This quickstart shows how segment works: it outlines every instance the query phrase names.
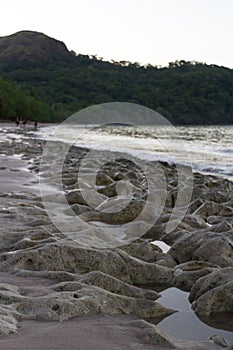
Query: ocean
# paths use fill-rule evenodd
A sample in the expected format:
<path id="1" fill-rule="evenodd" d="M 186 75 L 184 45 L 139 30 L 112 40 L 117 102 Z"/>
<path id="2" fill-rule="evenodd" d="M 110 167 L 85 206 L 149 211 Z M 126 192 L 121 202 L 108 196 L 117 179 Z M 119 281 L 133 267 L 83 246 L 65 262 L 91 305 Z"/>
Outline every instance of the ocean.
<path id="1" fill-rule="evenodd" d="M 71 143 L 81 147 L 85 147 L 97 149 L 100 151 L 109 150 L 127 153 L 141 159 L 165 161 L 169 163 L 177 163 L 191 166 L 194 172 L 222 177 L 233 180 L 233 126 L 177 126 L 174 134 L 174 128 L 159 126 L 139 126 L 141 127 L 112 125 L 108 126 L 94 126 L 75 125 L 62 127 L 58 125 L 53 126 L 43 127 L 40 132 L 40 137 L 47 139 L 52 139 Z"/>

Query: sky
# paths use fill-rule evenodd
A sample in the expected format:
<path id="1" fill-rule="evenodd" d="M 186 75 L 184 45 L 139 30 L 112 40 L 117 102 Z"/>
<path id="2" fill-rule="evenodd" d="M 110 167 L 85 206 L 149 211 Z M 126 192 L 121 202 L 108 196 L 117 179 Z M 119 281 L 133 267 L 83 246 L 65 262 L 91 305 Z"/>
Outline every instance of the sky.
<path id="1" fill-rule="evenodd" d="M 64 42 L 69 49 L 79 54 L 97 55 L 105 60 L 126 61 L 165 66 L 170 62 L 177 60 L 198 61 L 233 68 L 233 0 L 0 0 L 0 36 L 6 36 L 22 30 L 30 30 L 42 32 L 47 35 Z"/>

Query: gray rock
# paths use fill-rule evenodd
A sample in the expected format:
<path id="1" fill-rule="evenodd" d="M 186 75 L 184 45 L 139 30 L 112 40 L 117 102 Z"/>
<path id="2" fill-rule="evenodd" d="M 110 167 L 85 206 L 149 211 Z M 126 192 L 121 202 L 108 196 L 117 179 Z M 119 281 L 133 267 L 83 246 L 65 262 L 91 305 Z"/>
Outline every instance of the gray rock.
<path id="1" fill-rule="evenodd" d="M 76 290 L 71 292 L 69 291 L 52 293 L 44 296 L 30 297 L 22 297 L 17 304 L 17 311 L 24 319 L 37 319 L 54 321 L 58 320 L 62 321 L 74 317 L 101 314 L 107 314 L 111 315 L 120 313 L 127 314 L 133 314 L 142 317 L 142 318 L 153 317 L 163 318 L 175 312 L 174 310 L 168 309 L 153 301 L 123 296 L 108 292 L 95 286 L 89 286 L 80 283 L 78 287 L 76 284 Z"/>
<path id="2" fill-rule="evenodd" d="M 151 290 L 138 288 L 136 287 L 123 282 L 113 277 L 103 273 L 99 271 L 94 271 L 84 275 L 83 275 L 79 278 L 78 279 L 79 282 L 87 284 L 94 285 L 101 288 L 113 293 L 138 298 L 143 298 L 153 300 L 155 300 L 160 297 L 160 294 L 156 293 L 157 292 Z"/>
<path id="3" fill-rule="evenodd" d="M 224 348 L 227 348 L 228 346 L 228 344 L 225 339 L 215 334 L 213 336 L 212 334 L 209 338 L 209 340 L 215 344 L 220 346 Z"/>
<path id="4" fill-rule="evenodd" d="M 122 282 L 112 277 L 97 271 L 96 272 L 92 272 L 82 277 L 76 281 L 69 281 L 60 283 L 52 287 L 56 291 L 73 291 L 77 290 L 81 282 L 88 285 L 93 285 L 103 289 L 112 293 L 137 298 L 142 298 L 150 300 L 154 300 L 158 298 L 159 294 L 153 291 L 148 290 L 144 290 Z"/>
<path id="5" fill-rule="evenodd" d="M 151 243 L 145 241 L 143 242 L 134 242 L 127 245 L 121 246 L 121 248 L 120 249 L 126 252 L 130 255 L 145 261 L 151 262 L 155 262 L 156 261 L 158 256 L 162 253 L 162 250 L 157 246 Z"/>
<path id="6" fill-rule="evenodd" d="M 177 348 L 175 344 L 169 337 L 156 327 L 154 325 L 143 320 L 137 320 L 129 322 L 129 325 L 135 327 L 139 328 L 140 332 L 140 338 L 147 344 L 152 344 L 156 346 L 156 349 L 158 345 L 160 347 L 158 348 L 173 349 Z"/>
<path id="7" fill-rule="evenodd" d="M 126 283 L 139 284 L 154 284 L 159 283 L 170 284 L 173 278 L 173 270 L 153 263 L 148 263 L 131 256 L 119 249 L 111 250 L 107 249 L 103 250 L 83 248 L 76 246 L 68 241 L 64 241 L 61 243 L 48 243 L 35 249 L 30 249 L 3 254 L 1 257 L 2 260 L 0 264 L 2 268 L 11 266 L 17 269 L 44 271 L 64 271 L 81 274 L 98 270 L 117 278 Z"/>
<path id="8" fill-rule="evenodd" d="M 192 302 L 209 291 L 213 289 L 221 286 L 232 281 L 233 279 L 233 268 L 231 267 L 227 267 L 229 268 L 225 268 L 218 270 L 217 270 L 208 275 L 208 278 L 203 277 L 196 281 L 192 288 L 189 299 L 191 303 Z"/>
<path id="9" fill-rule="evenodd" d="M 224 267 L 233 266 L 233 253 L 232 244 L 231 240 L 222 234 L 202 231 L 196 231 L 198 232 L 191 233 L 180 239 L 173 245 L 169 252 L 178 263 L 186 262 L 192 260 L 207 261 L 211 263 L 219 265 L 220 267 Z"/>
<path id="10" fill-rule="evenodd" d="M 210 290 L 201 296 L 193 302 L 192 306 L 197 315 L 202 316 L 211 316 L 213 317 L 221 314 L 223 315 L 228 314 L 232 314 L 233 308 L 233 282 L 230 282 L 223 285 Z M 229 326 L 233 327 L 233 320 L 231 320 Z"/>
<path id="11" fill-rule="evenodd" d="M 182 290 L 187 291 L 191 291 L 192 288 L 194 283 L 199 279 L 204 276 L 206 277 L 208 275 L 214 271 L 215 271 L 215 269 L 210 267 L 207 267 L 205 268 L 193 271 L 182 271 L 181 269 L 177 268 L 174 273 L 174 278 L 173 283 L 174 285 Z"/>
<path id="12" fill-rule="evenodd" d="M 11 333 L 15 333 L 17 330 L 17 320 L 15 316 L 17 314 L 15 308 L 12 306 L 1 306 L 0 304 L 0 336 L 7 335 L 8 335 Z"/>

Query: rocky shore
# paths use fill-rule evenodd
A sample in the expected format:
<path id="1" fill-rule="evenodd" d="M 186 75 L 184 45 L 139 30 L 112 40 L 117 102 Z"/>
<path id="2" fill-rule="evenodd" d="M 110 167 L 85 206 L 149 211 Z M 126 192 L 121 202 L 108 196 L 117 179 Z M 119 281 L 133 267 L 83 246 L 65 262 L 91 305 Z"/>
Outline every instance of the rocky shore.
<path id="1" fill-rule="evenodd" d="M 47 338 L 43 340 L 43 325 L 51 323 L 54 349 L 89 349 L 92 345 L 76 330 L 79 325 L 88 339 L 90 330 L 103 335 L 101 339 L 95 339 L 94 349 L 170 349 L 218 349 L 229 346 L 219 337 L 211 337 L 204 342 L 178 341 L 161 332 L 156 324 L 177 311 L 163 306 L 159 303 L 159 291 L 168 287 L 176 287 L 189 293 L 189 299 L 197 316 L 212 327 L 233 331 L 233 183 L 225 179 L 195 174 L 192 198 L 185 217 L 172 232 L 167 232 L 166 227 L 177 199 L 178 187 L 176 167 L 160 162 L 158 169 L 162 169 L 166 178 L 166 198 L 163 210 L 158 220 L 142 236 L 138 233 L 144 224 L 136 220 L 148 198 L 148 186 L 145 173 L 131 162 L 120 158 L 114 162 L 110 161 L 101 167 L 96 177 L 96 190 L 104 200 L 97 210 L 90 206 L 82 195 L 80 187 L 91 171 L 88 167 L 80 184 L 77 180 L 80 164 L 88 150 L 72 147 L 67 155 L 62 172 L 62 183 L 64 195 L 73 213 L 97 232 L 107 224 L 119 231 L 126 223 L 132 222 L 129 233 L 133 237 L 131 241 L 116 247 L 100 248 L 75 241 L 60 231 L 48 215 L 39 188 L 39 172 L 44 179 L 49 173 L 49 167 L 40 169 L 41 156 L 45 142 L 37 139 L 29 132 L 1 128 L 1 176 L 0 211 L 1 215 L 0 242 L 0 349 L 15 349 L 20 336 L 26 350 L 33 338 L 27 339 L 32 327 L 39 327 L 38 348 L 53 349 Z M 118 197 L 119 191 L 130 193 L 132 200 L 122 209 L 123 199 Z M 164 241 L 171 248 L 165 253 L 153 241 Z M 55 337 L 63 331 L 63 346 Z M 56 186 L 55 178 L 50 178 L 50 186 Z M 70 213 L 64 208 L 64 216 L 69 217 Z M 55 162 L 59 152 L 50 158 Z M 109 213 L 109 202 L 115 209 Z M 50 202 L 48 190 L 46 201 Z M 106 334 L 101 334 L 106 327 Z M 59 142 L 55 148 L 59 149 Z"/>

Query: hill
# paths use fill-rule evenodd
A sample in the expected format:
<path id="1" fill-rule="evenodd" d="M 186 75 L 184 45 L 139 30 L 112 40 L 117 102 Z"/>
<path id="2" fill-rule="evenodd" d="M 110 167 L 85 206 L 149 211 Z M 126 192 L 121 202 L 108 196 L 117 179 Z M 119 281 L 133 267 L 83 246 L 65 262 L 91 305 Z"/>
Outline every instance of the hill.
<path id="1" fill-rule="evenodd" d="M 233 70 L 222 67 L 195 62 L 178 61 L 170 63 L 168 67 L 162 68 L 150 65 L 142 66 L 140 64 L 123 61 L 119 62 L 109 62 L 99 59 L 95 56 L 89 56 L 75 53 L 67 50 L 65 44 L 38 32 L 23 31 L 0 39 L 0 74 L 6 79 L 36 98 L 44 102 L 51 109 L 51 117 L 58 121 L 83 108 L 94 104 L 115 101 L 138 103 L 149 107 L 161 113 L 171 121 L 176 124 L 233 124 Z"/>
<path id="2" fill-rule="evenodd" d="M 47 62 L 45 61 L 56 61 L 58 57 L 60 59 L 64 59 L 69 56 L 69 52 L 66 47 L 64 43 L 49 37 L 43 34 L 38 32 L 28 31 L 21 31 L 12 35 L 4 37 L 0 37 L 0 57 L 3 61 L 17 65 L 18 61 L 24 64 Z"/>

